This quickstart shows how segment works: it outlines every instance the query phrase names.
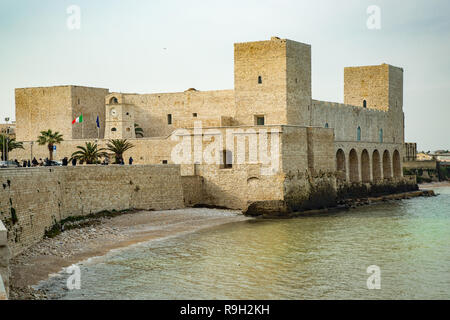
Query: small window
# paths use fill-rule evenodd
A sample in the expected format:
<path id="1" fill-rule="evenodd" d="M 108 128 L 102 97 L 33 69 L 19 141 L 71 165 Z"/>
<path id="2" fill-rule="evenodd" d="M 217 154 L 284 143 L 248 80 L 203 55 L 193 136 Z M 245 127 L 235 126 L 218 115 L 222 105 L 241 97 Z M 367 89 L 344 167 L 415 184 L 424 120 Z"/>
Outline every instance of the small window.
<path id="1" fill-rule="evenodd" d="M 118 99 L 116 97 L 112 97 L 110 100 L 110 104 L 118 104 Z"/>
<path id="2" fill-rule="evenodd" d="M 262 77 L 260 76 L 258 76 L 258 84 L 262 84 Z"/>
<path id="3" fill-rule="evenodd" d="M 116 132 L 117 130 L 114 126 L 111 130 L 112 132 Z"/>
<path id="4" fill-rule="evenodd" d="M 220 167 L 222 169 L 228 169 L 232 168 L 233 157 L 232 152 L 227 150 L 223 150 L 222 157 L 222 163 Z"/>
<path id="5" fill-rule="evenodd" d="M 80 99 L 78 97 L 77 102 L 79 106 L 80 104 Z"/>
<path id="6" fill-rule="evenodd" d="M 193 117 L 197 117 L 197 113 L 193 113 Z"/>
<path id="7" fill-rule="evenodd" d="M 383 143 L 383 129 L 380 129 L 379 132 L 379 142 L 382 143 Z"/>
<path id="8" fill-rule="evenodd" d="M 173 124 L 172 123 L 172 114 L 168 114 L 167 117 L 168 126 L 169 125 Z"/>
<path id="9" fill-rule="evenodd" d="M 357 141 L 361 141 L 361 129 L 359 126 L 357 129 Z"/>
<path id="10" fill-rule="evenodd" d="M 367 108 L 367 102 L 365 99 L 363 102 L 363 108 Z"/>
<path id="11" fill-rule="evenodd" d="M 168 164 L 168 161 L 166 160 L 162 160 L 162 164 Z"/>
<path id="12" fill-rule="evenodd" d="M 327 122 L 325 125 L 325 128 L 329 128 L 329 124 Z"/>
<path id="13" fill-rule="evenodd" d="M 264 126 L 265 124 L 265 117 L 263 116 L 256 116 L 256 125 L 260 126 Z"/>

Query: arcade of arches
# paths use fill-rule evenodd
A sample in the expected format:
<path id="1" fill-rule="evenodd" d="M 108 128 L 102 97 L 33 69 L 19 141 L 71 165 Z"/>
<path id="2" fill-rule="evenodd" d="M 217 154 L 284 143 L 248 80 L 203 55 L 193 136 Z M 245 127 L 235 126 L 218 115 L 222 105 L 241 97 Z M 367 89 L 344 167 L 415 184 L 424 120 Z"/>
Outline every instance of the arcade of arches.
<path id="1" fill-rule="evenodd" d="M 388 150 L 377 150 L 369 151 L 368 149 L 364 149 L 360 152 L 358 152 L 353 148 L 346 154 L 343 149 L 338 149 L 336 153 L 336 170 L 338 174 L 338 179 L 343 181 L 368 183 L 373 182 L 379 182 L 387 179 L 396 178 L 402 178 L 402 173 L 399 150 L 394 150 L 393 154 Z"/>

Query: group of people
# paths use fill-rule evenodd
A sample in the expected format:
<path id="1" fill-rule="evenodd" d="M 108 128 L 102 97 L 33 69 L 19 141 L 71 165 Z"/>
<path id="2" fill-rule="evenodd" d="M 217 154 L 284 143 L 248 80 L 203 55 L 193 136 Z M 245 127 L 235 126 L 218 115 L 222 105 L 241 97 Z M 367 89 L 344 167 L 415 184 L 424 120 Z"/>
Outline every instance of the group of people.
<path id="1" fill-rule="evenodd" d="M 44 160 L 40 158 L 39 161 L 35 158 L 32 159 L 34 160 L 22 160 L 20 163 L 16 158 L 13 162 L 18 166 L 16 167 L 34 167 L 58 165 L 58 164 L 46 158 Z M 83 165 L 84 163 L 82 160 L 78 162 L 74 157 L 71 161 L 72 166 L 76 166 L 78 164 Z M 62 158 L 61 166 L 68 166 L 69 164 L 69 160 L 66 156 L 63 160 Z M 104 165 L 109 165 L 109 158 L 107 157 L 106 156 L 101 164 Z M 133 165 L 134 160 L 131 156 L 128 161 L 129 165 Z M 121 159 L 119 163 L 120 165 L 124 165 L 125 164 L 123 159 Z"/>

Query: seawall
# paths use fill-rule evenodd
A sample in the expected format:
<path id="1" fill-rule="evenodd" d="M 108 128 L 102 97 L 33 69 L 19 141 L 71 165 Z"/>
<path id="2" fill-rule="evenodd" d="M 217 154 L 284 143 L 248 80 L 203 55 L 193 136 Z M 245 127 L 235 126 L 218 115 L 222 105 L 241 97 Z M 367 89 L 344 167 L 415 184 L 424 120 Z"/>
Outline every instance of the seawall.
<path id="1" fill-rule="evenodd" d="M 0 218 L 3 222 L 7 230 L 7 237 L 12 256 L 16 255 L 42 239 L 46 230 L 50 229 L 54 224 L 70 216 L 81 216 L 106 210 L 119 210 L 134 209 L 153 210 L 176 209 L 184 207 L 184 197 L 179 165 L 161 165 L 121 166 L 111 165 L 104 166 L 50 167 L 7 169 L 0 170 Z"/>

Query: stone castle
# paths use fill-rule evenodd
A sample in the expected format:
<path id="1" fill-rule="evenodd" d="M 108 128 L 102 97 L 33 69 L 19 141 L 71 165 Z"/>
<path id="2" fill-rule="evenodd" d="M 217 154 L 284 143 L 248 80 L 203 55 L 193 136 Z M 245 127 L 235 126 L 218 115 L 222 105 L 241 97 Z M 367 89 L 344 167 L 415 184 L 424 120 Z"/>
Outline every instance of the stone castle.
<path id="1" fill-rule="evenodd" d="M 267 41 L 239 43 L 234 45 L 234 90 L 200 91 L 193 88 L 175 93 L 139 94 L 111 92 L 107 89 L 73 86 L 61 86 L 15 89 L 17 141 L 23 141 L 25 150 L 15 150 L 11 157 L 19 159 L 44 158 L 48 156 L 47 148 L 34 143 L 42 130 L 50 129 L 62 133 L 65 141 L 56 147 L 55 158 L 70 157 L 76 147 L 87 141 L 96 142 L 103 148 L 109 139 L 128 139 L 136 146 L 125 154 L 126 159 L 133 156 L 134 164 L 180 164 L 180 175 L 184 177 L 197 177 L 199 182 L 188 205 L 205 204 L 245 210 L 249 212 L 281 212 L 311 209 L 335 204 L 337 199 L 357 190 L 367 194 L 377 192 L 388 186 L 391 191 L 413 183 L 402 176 L 402 165 L 404 136 L 403 89 L 403 69 L 386 64 L 371 66 L 344 68 L 344 104 L 313 100 L 311 92 L 311 45 L 273 37 Z M 189 142 L 188 147 L 193 153 L 192 161 L 175 162 L 172 153 L 182 139 Z M 206 163 L 195 156 L 197 145 L 220 163 Z M 260 155 L 263 141 L 270 151 L 271 165 L 264 162 Z M 72 120 L 83 114 L 84 124 L 72 124 Z M 143 129 L 143 137 L 136 137 L 135 124 Z M 256 141 L 260 150 L 253 150 L 251 141 Z M 239 146 L 244 146 L 245 154 L 239 157 Z M 204 131 L 195 131 L 200 124 Z M 100 128 L 95 124 L 99 116 Z"/>

